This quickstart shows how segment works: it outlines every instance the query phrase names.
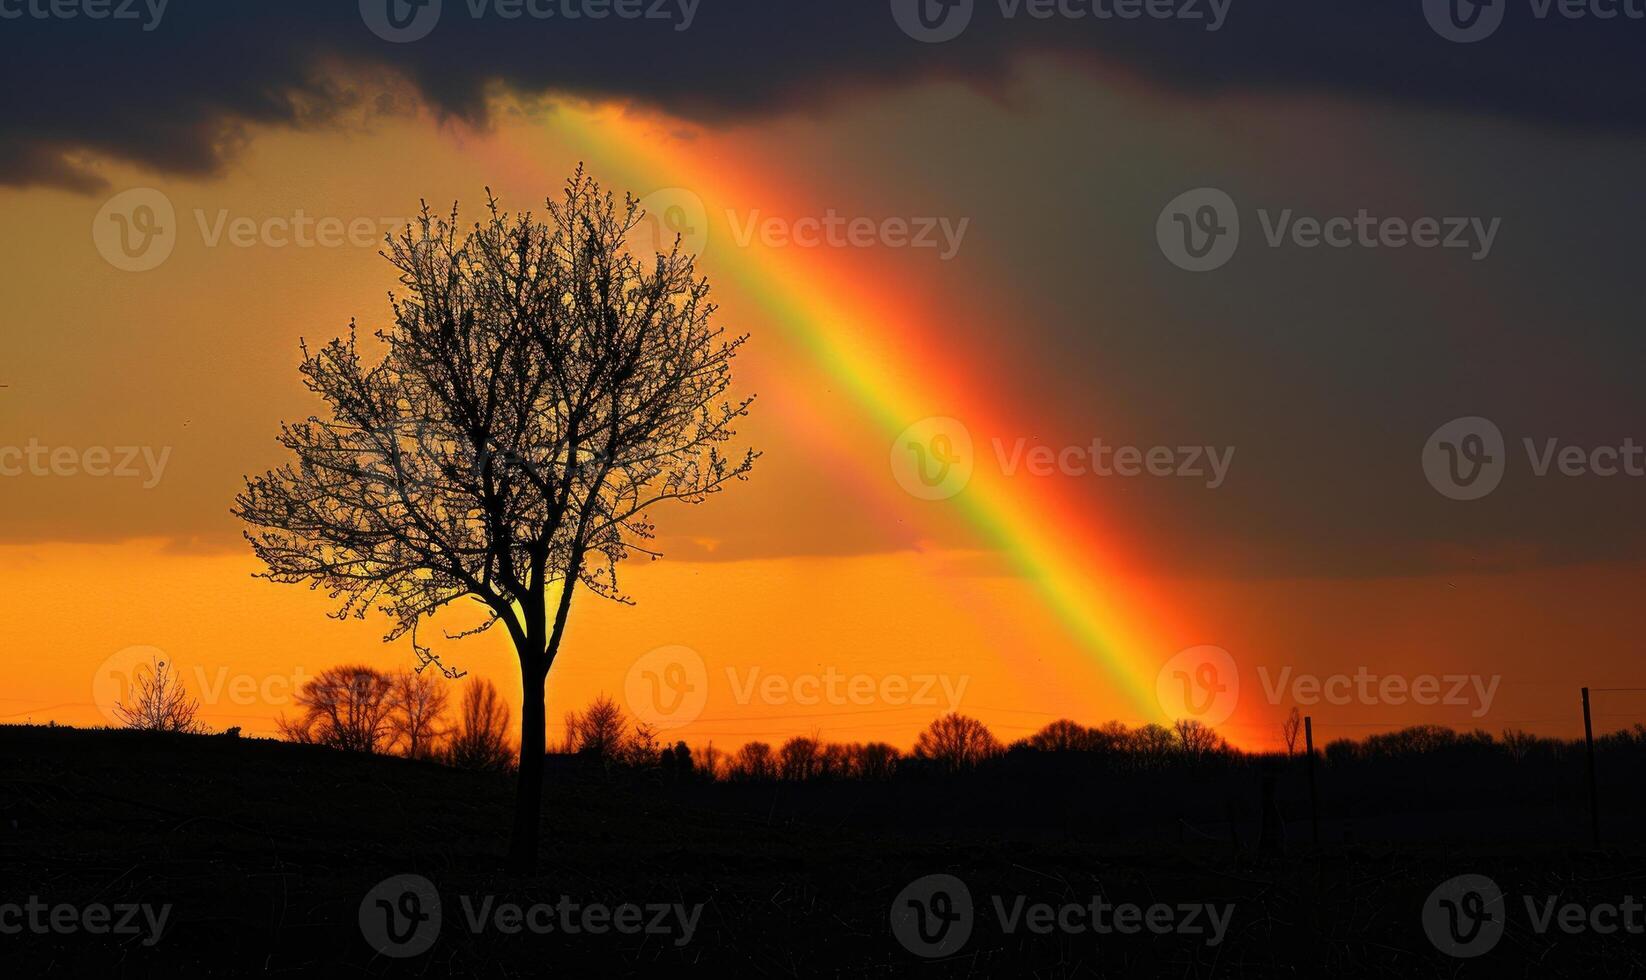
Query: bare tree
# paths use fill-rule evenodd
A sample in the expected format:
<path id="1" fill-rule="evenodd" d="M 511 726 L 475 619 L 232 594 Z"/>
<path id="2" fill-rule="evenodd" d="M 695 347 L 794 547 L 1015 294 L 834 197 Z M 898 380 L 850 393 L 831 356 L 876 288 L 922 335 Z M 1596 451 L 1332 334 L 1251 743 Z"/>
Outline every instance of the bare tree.
<path id="1" fill-rule="evenodd" d="M 1180 719 L 1173 726 L 1179 752 L 1189 761 L 1200 761 L 1208 756 L 1226 749 L 1228 744 L 1210 727 L 1195 719 Z"/>
<path id="2" fill-rule="evenodd" d="M 1097 742 L 1093 731 L 1067 719 L 1060 719 L 1049 724 L 1027 739 L 1027 746 L 1033 750 L 1052 752 L 1071 752 L 1090 751 L 1096 748 Z"/>
<path id="3" fill-rule="evenodd" d="M 738 779 L 763 780 L 774 778 L 777 774 L 777 768 L 770 744 L 762 742 L 751 742 L 742 746 L 734 757 L 730 767 L 731 776 Z"/>
<path id="4" fill-rule="evenodd" d="M 1281 725 L 1281 731 L 1288 757 L 1294 755 L 1301 728 L 1301 717 L 1298 708 L 1294 705 Z"/>
<path id="5" fill-rule="evenodd" d="M 748 473 L 757 454 L 728 457 L 719 452 L 751 402 L 728 399 L 732 360 L 743 341 L 713 326 L 709 287 L 676 241 L 669 254 L 632 255 L 626 238 L 644 216 L 631 196 L 619 205 L 579 169 L 541 223 L 528 214 L 505 217 L 490 200 L 487 219 L 460 237 L 455 206 L 449 219 L 433 219 L 427 209 L 386 251 L 406 294 L 392 298 L 393 324 L 377 334 L 387 353 L 370 367 L 355 333 L 304 354 L 301 370 L 308 387 L 326 403 L 328 416 L 284 425 L 278 441 L 297 459 L 247 482 L 234 507 L 270 580 L 325 588 L 340 604 L 337 616 L 362 615 L 376 605 L 393 620 L 387 640 L 407 636 L 425 664 L 440 657 L 416 638 L 419 623 L 460 599 L 472 599 L 484 615 L 482 625 L 457 637 L 502 624 L 515 647 L 522 680 L 521 752 L 510 863 L 527 870 L 536 863 L 545 739 L 545 683 L 560 648 L 576 586 L 623 603 L 616 567 L 634 553 L 657 557 L 648 509 L 661 501 L 700 502 Z"/>
<path id="6" fill-rule="evenodd" d="M 895 771 L 899 757 L 899 751 L 893 746 L 883 742 L 873 742 L 854 747 L 854 772 L 857 778 L 873 781 L 889 779 Z"/>
<path id="7" fill-rule="evenodd" d="M 821 745 L 817 739 L 801 736 L 797 736 L 790 739 L 781 746 L 778 755 L 779 774 L 783 779 L 793 781 L 804 781 L 812 779 L 817 775 L 821 758 Z"/>
<path id="8" fill-rule="evenodd" d="M 329 668 L 305 682 L 294 698 L 301 713 L 296 720 L 277 719 L 277 724 L 288 740 L 371 754 L 386 748 L 391 737 L 389 724 L 391 679 L 368 666 L 352 665 Z"/>
<path id="9" fill-rule="evenodd" d="M 411 759 L 427 759 L 436 756 L 438 742 L 444 737 L 443 718 L 449 699 L 449 689 L 432 675 L 406 668 L 393 675 L 389 694 L 388 732 L 392 746 Z"/>
<path id="10" fill-rule="evenodd" d="M 958 713 L 950 713 L 937 719 L 919 735 L 914 751 L 915 756 L 936 762 L 943 770 L 952 773 L 973 769 L 982 762 L 1001 753 L 1003 747 L 982 722 Z"/>
<path id="11" fill-rule="evenodd" d="M 166 662 L 153 658 L 147 670 L 140 666 L 134 677 L 130 703 L 118 701 L 113 709 L 127 728 L 150 731 L 196 733 L 204 732 L 204 727 L 197 719 L 199 701 L 189 696 L 180 678 L 174 675 Z"/>
<path id="12" fill-rule="evenodd" d="M 616 761 L 623 755 L 628 739 L 629 726 L 620 706 L 609 696 L 602 694 L 595 698 L 582 713 L 567 712 L 567 751 L 590 756 L 606 762 Z"/>
<path id="13" fill-rule="evenodd" d="M 484 771 L 505 771 L 513 765 L 509 711 L 493 684 L 484 678 L 475 678 L 466 685 L 460 704 L 457 724 L 446 746 L 445 756 L 453 766 Z"/>

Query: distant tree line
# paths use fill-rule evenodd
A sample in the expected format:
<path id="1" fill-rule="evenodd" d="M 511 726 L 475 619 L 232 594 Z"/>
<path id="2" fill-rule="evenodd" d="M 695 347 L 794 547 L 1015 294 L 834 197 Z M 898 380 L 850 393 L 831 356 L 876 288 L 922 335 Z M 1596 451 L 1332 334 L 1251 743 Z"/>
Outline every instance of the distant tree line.
<path id="1" fill-rule="evenodd" d="M 711 743 L 694 749 L 681 740 L 669 745 L 652 726 L 629 718 L 615 700 L 602 694 L 582 710 L 565 713 L 563 741 L 546 749 L 605 771 L 657 771 L 674 778 L 737 782 L 887 781 L 900 776 L 957 776 L 980 771 L 1052 766 L 1137 772 L 1220 765 L 1299 754 L 1297 710 L 1281 722 L 1282 753 L 1246 753 L 1234 748 L 1211 728 L 1195 720 L 1130 727 L 1114 720 L 1093 728 L 1062 718 L 1025 738 L 1003 744 L 982 721 L 952 711 L 932 721 L 907 753 L 886 742 L 827 742 L 816 734 L 795 736 L 777 745 L 753 740 L 728 753 Z M 475 770 L 506 771 L 518 764 L 509 709 L 492 682 L 477 677 L 464 683 L 452 717 L 450 681 L 410 669 L 387 673 L 363 665 L 335 666 L 306 681 L 295 697 L 298 714 L 277 719 L 278 730 L 289 741 L 370 754 L 392 754 Z M 1463 732 L 1439 725 L 1417 725 L 1391 732 L 1329 741 L 1319 755 L 1327 766 L 1347 768 L 1404 760 L 1476 758 L 1496 764 L 1562 763 L 1583 749 L 1581 741 L 1538 736 L 1511 727 L 1496 735 L 1479 729 Z M 195 733 L 205 731 L 196 718 L 199 703 L 187 695 L 178 676 L 159 662 L 136 677 L 131 699 L 115 706 L 127 728 Z M 1646 725 L 1596 737 L 1598 751 L 1646 753 Z"/>

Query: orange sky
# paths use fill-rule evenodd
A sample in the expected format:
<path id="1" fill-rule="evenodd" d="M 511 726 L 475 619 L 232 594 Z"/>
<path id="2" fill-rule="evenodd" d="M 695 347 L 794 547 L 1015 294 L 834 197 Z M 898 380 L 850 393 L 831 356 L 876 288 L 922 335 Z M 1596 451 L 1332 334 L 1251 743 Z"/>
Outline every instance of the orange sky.
<path id="1" fill-rule="evenodd" d="M 204 703 L 205 721 L 267 734 L 301 678 L 343 661 L 395 668 L 413 661 L 407 645 L 382 646 L 383 623 L 335 623 L 322 595 L 250 579 L 255 566 L 226 513 L 242 474 L 277 465 L 276 425 L 314 410 L 295 373 L 298 337 L 324 341 L 357 315 L 368 328 L 384 318 L 390 270 L 371 248 L 209 244 L 217 217 L 405 218 L 422 198 L 477 207 L 486 184 L 509 206 L 528 206 L 555 190 L 541 181 L 610 150 L 579 143 L 553 116 L 519 110 L 486 134 L 407 113 L 346 131 L 256 132 L 226 174 L 192 180 L 106 166 L 112 189 L 157 186 L 176 207 L 181 227 L 172 257 L 149 273 L 118 271 L 99 255 L 87 232 L 106 196 L 0 189 L 0 204 L 23 234 L 0 240 L 0 262 L 10 277 L 0 358 L 0 446 L 167 448 L 159 482 L 89 476 L 0 478 L 0 598 L 10 670 L 0 700 L 3 720 L 103 724 L 98 675 L 134 647 L 168 656 Z M 657 513 L 668 560 L 628 570 L 633 609 L 580 596 L 563 653 L 550 678 L 550 720 L 606 691 L 641 715 L 650 651 L 684 647 L 706 697 L 673 736 L 725 746 L 815 732 L 836 740 L 883 739 L 906 747 L 926 721 L 952 707 L 986 720 L 1002 738 L 1021 737 L 1053 719 L 1163 721 L 1138 714 L 1035 590 L 957 520 L 897 491 L 887 464 L 888 441 L 763 305 L 715 276 L 734 249 L 720 216 L 704 259 L 729 326 L 754 336 L 738 367 L 738 389 L 760 396 L 741 440 L 765 452 L 754 479 L 698 509 Z M 1161 527 L 1123 528 L 1138 587 L 1172 613 L 1151 625 L 1155 645 L 1123 651 L 1149 675 L 1181 649 L 1209 643 L 1227 649 L 1240 669 L 1240 704 L 1220 729 L 1243 746 L 1272 746 L 1292 694 L 1270 699 L 1264 685 L 1282 674 L 1469 675 L 1493 691 L 1489 707 L 1373 702 L 1308 707 L 1322 740 L 1416 722 L 1573 733 L 1579 685 L 1622 686 L 1639 680 L 1619 639 L 1636 633 L 1629 602 L 1643 566 L 1613 563 L 1504 567 L 1487 573 L 1272 577 L 1179 567 L 1148 547 Z M 887 159 L 828 153 L 841 133 L 897 139 L 890 122 L 925 108 L 974 111 L 980 127 L 1009 131 L 1009 113 L 955 87 L 930 86 L 896 106 L 694 136 L 702 153 L 781 161 L 801 205 L 879 214 L 919 196 L 913 156 L 882 174 Z M 1010 276 L 982 288 L 952 284 L 981 278 L 908 250 L 870 249 L 826 261 L 889 283 L 933 324 L 952 323 L 954 360 L 1006 365 L 1014 294 Z M 496 636 L 465 641 L 445 658 L 517 694 L 510 655 Z M 1122 407 L 1109 419 L 1073 421 L 1060 407 L 1019 404 L 1017 418 L 1048 412 L 1047 431 L 1137 427 Z M 1597 704 L 1602 729 L 1646 719 L 1646 706 L 1618 698 Z M 1033 397 L 1033 380 L 1001 370 L 1000 391 Z M 1145 331 L 1134 310 L 1117 310 L 1112 323 Z"/>

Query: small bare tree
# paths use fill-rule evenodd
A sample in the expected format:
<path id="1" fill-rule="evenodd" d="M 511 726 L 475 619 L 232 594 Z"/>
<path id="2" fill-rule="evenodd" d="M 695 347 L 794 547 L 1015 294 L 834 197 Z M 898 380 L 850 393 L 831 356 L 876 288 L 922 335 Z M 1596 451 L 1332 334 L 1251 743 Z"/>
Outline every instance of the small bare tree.
<path id="1" fill-rule="evenodd" d="M 954 773 L 973 769 L 986 760 L 1000 754 L 1004 748 L 982 722 L 958 713 L 951 713 L 937 718 L 919 736 L 913 752 L 916 757 L 935 762 L 944 771 Z"/>
<path id="2" fill-rule="evenodd" d="M 1227 743 L 1215 730 L 1195 719 L 1180 719 L 1175 723 L 1173 731 L 1176 737 L 1177 747 L 1182 756 L 1190 761 L 1200 761 L 1227 748 Z"/>
<path id="3" fill-rule="evenodd" d="M 1288 757 L 1294 756 L 1302 725 L 1299 709 L 1294 705 L 1290 710 L 1281 727 L 1281 731 Z"/>
<path id="4" fill-rule="evenodd" d="M 818 773 L 821 760 L 822 747 L 816 738 L 797 736 L 786 741 L 779 751 L 779 771 L 782 778 L 791 781 L 805 781 L 814 778 Z"/>
<path id="5" fill-rule="evenodd" d="M 407 637 L 425 664 L 440 658 L 416 638 L 419 623 L 460 599 L 480 609 L 482 624 L 453 638 L 503 625 L 518 657 L 522 688 L 518 790 L 510 855 L 517 869 L 534 867 L 540 830 L 547 674 L 558 654 L 577 587 L 619 602 L 632 601 L 618 588 L 617 565 L 636 553 L 656 558 L 649 509 L 663 501 L 698 503 L 747 475 L 757 454 L 721 455 L 751 401 L 728 399 L 732 361 L 743 341 L 715 327 L 708 286 L 677 242 L 668 254 L 632 255 L 627 238 L 644 216 L 633 197 L 618 204 L 579 169 L 541 223 L 528 214 L 506 217 L 491 200 L 486 218 L 462 236 L 456 214 L 436 220 L 425 207 L 416 226 L 390 242 L 386 255 L 399 273 L 404 295 L 392 297 L 393 325 L 376 334 L 386 353 L 373 365 L 354 332 L 313 351 L 305 345 L 301 374 L 328 414 L 284 426 L 278 440 L 296 459 L 247 482 L 234 507 L 270 580 L 326 589 L 340 604 L 337 616 L 360 616 L 377 606 L 393 620 L 386 640 Z"/>
<path id="6" fill-rule="evenodd" d="M 392 746 L 410 759 L 428 759 L 436 756 L 438 743 L 446 734 L 443 717 L 449 701 L 449 689 L 431 674 L 403 669 L 392 676 L 389 694 L 388 733 Z"/>
<path id="7" fill-rule="evenodd" d="M 448 761 L 456 767 L 484 771 L 505 771 L 514 764 L 508 708 L 491 682 L 483 678 L 474 678 L 465 686 L 460 705 L 457 724 L 447 744 L 445 754 Z"/>
<path id="8" fill-rule="evenodd" d="M 777 767 L 770 744 L 762 742 L 750 742 L 742 746 L 735 755 L 729 767 L 731 777 L 735 779 L 752 780 L 766 780 L 774 778 L 777 774 Z"/>
<path id="9" fill-rule="evenodd" d="M 391 678 L 367 666 L 351 665 L 328 668 L 305 682 L 294 698 L 302 713 L 294 720 L 277 718 L 277 725 L 288 740 L 371 754 L 386 749 L 390 740 Z"/>
<path id="10" fill-rule="evenodd" d="M 620 706 L 610 696 L 602 694 L 596 697 L 582 713 L 567 712 L 567 751 L 593 757 L 604 762 L 616 761 L 622 756 L 629 739 L 629 725 Z"/>
<path id="11" fill-rule="evenodd" d="M 166 662 L 153 658 L 147 670 L 140 667 L 134 677 L 130 703 L 122 701 L 115 703 L 114 710 L 126 728 L 150 731 L 200 733 L 205 728 L 197 719 L 199 701 L 189 696 L 180 678 L 175 676 Z"/>

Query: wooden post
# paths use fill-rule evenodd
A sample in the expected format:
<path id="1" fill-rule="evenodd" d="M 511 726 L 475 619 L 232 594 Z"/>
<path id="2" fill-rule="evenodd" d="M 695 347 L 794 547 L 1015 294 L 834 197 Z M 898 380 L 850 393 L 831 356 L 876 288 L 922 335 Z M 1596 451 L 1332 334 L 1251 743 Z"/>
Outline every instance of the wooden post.
<path id="1" fill-rule="evenodd" d="M 1304 716 L 1304 724 L 1311 816 L 1314 844 L 1320 845 L 1320 833 L 1315 766 L 1315 755 L 1312 731 L 1312 716 Z"/>
<path id="2" fill-rule="evenodd" d="M 1589 687 L 1582 687 L 1582 702 L 1587 761 L 1587 775 L 1591 821 L 1591 828 L 1593 845 L 1598 849 L 1601 844 L 1600 822 L 1594 741 L 1592 728 Z"/>

